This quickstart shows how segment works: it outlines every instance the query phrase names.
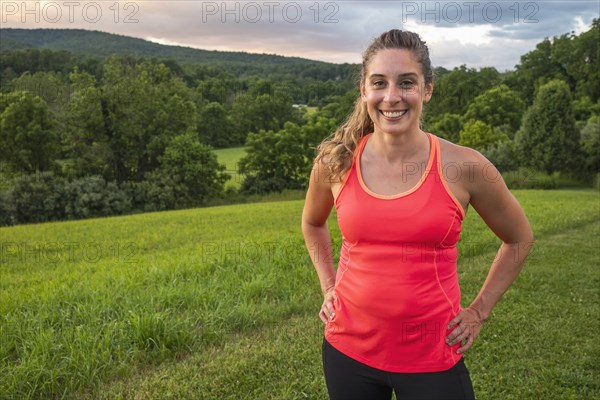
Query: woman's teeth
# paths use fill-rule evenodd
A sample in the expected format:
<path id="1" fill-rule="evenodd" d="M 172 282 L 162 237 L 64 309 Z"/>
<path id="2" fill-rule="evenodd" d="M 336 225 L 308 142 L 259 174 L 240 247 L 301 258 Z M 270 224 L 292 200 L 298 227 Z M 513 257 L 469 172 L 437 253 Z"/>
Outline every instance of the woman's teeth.
<path id="1" fill-rule="evenodd" d="M 391 111 L 393 112 L 385 111 L 381 111 L 384 116 L 390 118 L 397 118 L 403 116 L 405 113 L 406 115 L 407 110 L 403 110 L 405 111 Z"/>

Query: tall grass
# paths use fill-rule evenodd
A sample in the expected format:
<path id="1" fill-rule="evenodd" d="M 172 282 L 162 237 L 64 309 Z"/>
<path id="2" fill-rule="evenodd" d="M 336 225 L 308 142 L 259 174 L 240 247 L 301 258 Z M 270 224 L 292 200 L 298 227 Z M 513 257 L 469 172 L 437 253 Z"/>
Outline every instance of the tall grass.
<path id="1" fill-rule="evenodd" d="M 243 398 L 304 398 L 319 398 L 323 392 L 316 342 L 323 331 L 313 315 L 321 300 L 318 282 L 307 255 L 299 229 L 302 200 L 197 209 L 80 221 L 0 228 L 1 241 L 0 320 L 0 398 L 133 397 L 147 389 L 147 398 L 193 397 L 198 398 L 236 398 L 233 393 L 256 393 Z M 539 254 L 542 265 L 536 268 L 543 273 L 547 259 L 554 263 L 546 268 L 555 278 L 545 281 L 539 275 L 525 276 L 524 284 L 536 285 L 536 291 L 516 291 L 499 311 L 521 323 L 533 315 L 529 308 L 532 303 L 540 321 L 545 322 L 539 300 L 540 294 L 573 291 L 573 297 L 587 303 L 598 294 L 589 288 L 594 269 L 576 267 L 576 263 L 599 261 L 597 250 L 584 250 L 570 238 L 581 229 L 591 235 L 600 218 L 598 192 L 524 191 L 517 194 L 533 224 L 537 239 L 552 255 Z M 474 296 L 499 243 L 471 209 L 463 228 L 459 269 L 465 299 Z M 553 313 L 560 311 L 563 297 L 544 297 Z M 341 239 L 332 214 L 330 228 L 337 249 Z M 567 267 L 569 280 L 561 288 L 560 274 Z M 537 337 L 546 338 L 545 325 L 538 325 Z M 594 326 L 580 327 L 579 334 L 587 334 Z M 594 236 L 583 236 L 586 245 L 593 244 Z M 480 365 L 493 369 L 495 358 Z M 591 307 L 588 312 L 597 319 L 598 309 Z M 575 323 L 580 313 L 563 320 Z M 590 394 L 596 391 L 584 376 Z M 590 374 L 587 364 L 577 370 Z M 527 331 L 522 329 L 520 339 L 527 339 Z M 510 330 L 509 320 L 499 328 Z M 511 385 L 504 381 L 501 386 L 509 391 Z M 294 376 L 294 368 L 307 376 Z M 274 381 L 272 389 L 261 387 Z M 540 349 L 540 360 L 547 352 Z M 169 387 L 157 383 L 162 379 Z"/>

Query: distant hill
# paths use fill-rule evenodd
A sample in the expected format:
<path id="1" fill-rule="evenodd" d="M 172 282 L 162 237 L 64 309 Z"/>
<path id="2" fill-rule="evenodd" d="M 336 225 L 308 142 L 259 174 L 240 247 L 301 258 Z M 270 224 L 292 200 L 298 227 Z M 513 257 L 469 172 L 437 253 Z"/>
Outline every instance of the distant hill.
<path id="1" fill-rule="evenodd" d="M 157 44 L 145 40 L 106 32 L 77 29 L 17 29 L 8 28 L 0 30 L 0 53 L 5 51 L 31 48 L 68 51 L 74 54 L 105 58 L 113 54 L 128 56 L 150 58 L 171 59 L 182 64 L 194 64 L 247 63 L 272 65 L 277 64 L 316 64 L 327 65 L 328 63 L 295 57 L 287 57 L 270 54 L 257 54 L 242 52 L 232 52 L 201 50 L 188 47 Z"/>

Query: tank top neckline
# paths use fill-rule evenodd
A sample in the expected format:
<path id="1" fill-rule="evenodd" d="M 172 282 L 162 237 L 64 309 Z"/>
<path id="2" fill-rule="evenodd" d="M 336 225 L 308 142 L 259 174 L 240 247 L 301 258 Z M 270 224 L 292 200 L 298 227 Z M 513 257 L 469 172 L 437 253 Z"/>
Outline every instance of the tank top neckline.
<path id="1" fill-rule="evenodd" d="M 357 176 L 360 186 L 366 193 L 375 198 L 385 200 L 392 200 L 401 198 L 409 195 L 419 189 L 428 177 L 433 165 L 434 160 L 437 154 L 437 142 L 430 133 L 425 132 L 426 135 L 429 141 L 430 146 L 428 160 L 424 173 L 421 176 L 418 182 L 411 188 L 399 193 L 391 195 L 385 195 L 379 194 L 369 189 L 363 179 L 361 165 L 360 161 L 365 145 L 372 133 L 365 135 L 359 143 L 354 161 Z M 436 163 L 439 161 L 435 159 Z"/>

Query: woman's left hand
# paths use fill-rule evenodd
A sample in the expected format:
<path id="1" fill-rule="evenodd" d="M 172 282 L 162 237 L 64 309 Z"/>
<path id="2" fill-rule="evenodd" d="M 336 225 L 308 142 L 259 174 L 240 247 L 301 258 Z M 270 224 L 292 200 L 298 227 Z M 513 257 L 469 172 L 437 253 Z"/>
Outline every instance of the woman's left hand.
<path id="1" fill-rule="evenodd" d="M 455 325 L 457 327 L 447 336 L 446 341 L 448 345 L 453 346 L 462 341 L 462 346 L 457 351 L 457 355 L 465 352 L 472 346 L 474 341 L 478 336 L 484 321 L 482 319 L 478 311 L 472 308 L 465 308 L 467 309 L 462 309 L 456 317 L 449 322 L 448 329 L 452 329 Z"/>

